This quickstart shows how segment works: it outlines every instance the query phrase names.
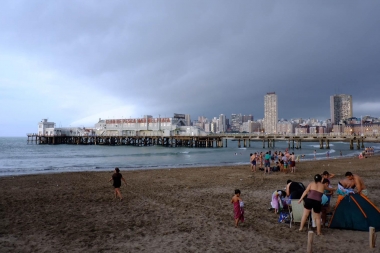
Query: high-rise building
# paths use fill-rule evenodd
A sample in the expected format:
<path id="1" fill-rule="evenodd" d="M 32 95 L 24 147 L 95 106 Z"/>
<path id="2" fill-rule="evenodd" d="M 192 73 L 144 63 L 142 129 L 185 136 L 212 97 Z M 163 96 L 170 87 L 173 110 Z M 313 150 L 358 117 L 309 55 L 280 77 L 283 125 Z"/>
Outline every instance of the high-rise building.
<path id="1" fill-rule="evenodd" d="M 277 133 L 276 128 L 277 130 L 278 112 L 277 95 L 273 92 L 268 92 L 264 97 L 264 128 L 266 133 Z"/>
<path id="2" fill-rule="evenodd" d="M 351 118 L 353 114 L 352 99 L 352 95 L 341 94 L 340 95 L 336 95 L 330 96 L 330 106 L 331 118 L 332 124 L 339 124 L 340 120 Z"/>
<path id="3" fill-rule="evenodd" d="M 240 114 L 231 114 L 231 122 L 230 120 L 231 130 L 234 131 L 238 132 L 240 131 L 240 127 L 242 123 L 242 115 Z"/>
<path id="4" fill-rule="evenodd" d="M 254 117 L 253 119 L 253 115 L 249 114 L 250 115 L 244 115 L 243 114 L 242 119 L 243 124 L 244 122 L 253 121 Z"/>
<path id="5" fill-rule="evenodd" d="M 223 133 L 226 132 L 227 128 L 226 123 L 226 119 L 225 115 L 221 114 L 220 113 L 219 120 L 219 132 Z"/>

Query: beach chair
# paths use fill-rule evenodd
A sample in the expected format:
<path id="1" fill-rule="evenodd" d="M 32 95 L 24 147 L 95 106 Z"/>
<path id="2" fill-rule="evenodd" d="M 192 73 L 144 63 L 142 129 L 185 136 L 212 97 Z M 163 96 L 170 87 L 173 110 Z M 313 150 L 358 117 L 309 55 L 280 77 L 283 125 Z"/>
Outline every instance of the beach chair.
<path id="1" fill-rule="evenodd" d="M 289 210 L 291 222 L 290 220 L 290 229 L 292 225 L 292 224 L 297 222 L 300 223 L 303 215 L 304 208 L 303 203 L 298 204 L 299 199 L 292 199 L 291 202 Z M 311 217 L 309 215 L 308 220 L 308 228 L 309 230 L 310 220 L 311 222 Z"/>

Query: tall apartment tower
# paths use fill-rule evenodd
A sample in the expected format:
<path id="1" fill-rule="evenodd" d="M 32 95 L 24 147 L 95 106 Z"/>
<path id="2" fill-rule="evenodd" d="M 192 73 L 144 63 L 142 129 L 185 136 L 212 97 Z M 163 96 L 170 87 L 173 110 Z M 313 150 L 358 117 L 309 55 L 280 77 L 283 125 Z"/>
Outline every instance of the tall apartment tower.
<path id="1" fill-rule="evenodd" d="M 352 97 L 351 95 L 341 94 L 340 95 L 336 95 L 330 96 L 330 106 L 331 118 L 332 124 L 339 124 L 340 120 L 341 120 L 353 117 Z"/>
<path id="2" fill-rule="evenodd" d="M 223 133 L 226 132 L 227 128 L 226 123 L 226 119 L 225 115 L 221 114 L 220 113 L 219 120 L 219 132 Z"/>
<path id="3" fill-rule="evenodd" d="M 277 133 L 278 112 L 278 110 L 277 95 L 273 92 L 268 92 L 264 97 L 264 128 L 266 133 Z"/>

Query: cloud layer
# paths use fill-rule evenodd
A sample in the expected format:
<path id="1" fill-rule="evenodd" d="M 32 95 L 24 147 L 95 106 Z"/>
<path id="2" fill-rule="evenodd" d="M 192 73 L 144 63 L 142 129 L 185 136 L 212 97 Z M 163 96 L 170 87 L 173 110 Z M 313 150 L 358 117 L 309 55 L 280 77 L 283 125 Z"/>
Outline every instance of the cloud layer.
<path id="1" fill-rule="evenodd" d="M 81 125 L 92 126 L 99 118 L 118 117 L 139 117 L 146 114 L 171 116 L 174 112 L 190 114 L 194 120 L 199 115 L 211 117 L 224 113 L 228 118 L 231 113 L 253 114 L 255 118 L 263 118 L 263 98 L 266 92 L 276 91 L 279 101 L 279 118 L 312 117 L 329 118 L 329 96 L 342 93 L 353 95 L 355 116 L 368 114 L 379 116 L 380 109 L 378 95 L 380 75 L 379 69 L 380 63 L 380 31 L 378 27 L 380 20 L 380 2 L 336 1 L 301 2 L 297 1 L 155 1 L 148 3 L 137 1 L 77 1 L 5 1 L 0 11 L 0 97 L 1 115 L 11 120 L 1 128 L 5 136 L 18 135 L 36 131 L 37 122 L 46 117 L 62 125 Z"/>

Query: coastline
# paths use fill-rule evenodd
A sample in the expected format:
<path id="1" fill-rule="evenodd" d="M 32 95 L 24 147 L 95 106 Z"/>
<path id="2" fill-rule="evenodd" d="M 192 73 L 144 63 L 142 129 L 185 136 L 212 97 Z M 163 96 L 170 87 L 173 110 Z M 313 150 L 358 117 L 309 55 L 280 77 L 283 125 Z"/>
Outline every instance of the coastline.
<path id="1" fill-rule="evenodd" d="M 361 176 L 369 189 L 369 197 L 379 208 L 380 204 L 380 189 L 378 182 L 380 175 L 380 156 L 375 156 L 360 160 L 355 157 L 309 161 L 302 161 L 296 165 L 297 173 L 293 175 L 278 172 L 266 176 L 261 172 L 251 173 L 249 165 L 154 169 L 121 171 L 128 184 L 127 188 L 123 185 L 121 189 L 125 201 L 119 202 L 113 199 L 113 188 L 108 181 L 112 171 L 94 172 L 71 172 L 1 177 L 0 184 L 0 243 L 1 252 L 81 251 L 94 252 L 174 252 L 201 252 L 205 251 L 218 252 L 271 252 L 305 252 L 307 241 L 307 233 L 297 233 L 298 227 L 277 223 L 278 216 L 269 210 L 272 191 L 284 188 L 287 180 L 299 181 L 307 185 L 312 179 L 313 175 L 327 170 L 337 175 L 331 181 L 334 187 L 347 170 Z M 372 252 L 368 247 L 368 233 L 364 232 L 323 228 L 323 237 L 314 237 L 313 252 Z M 229 203 L 235 188 L 240 188 L 245 205 L 245 221 L 237 230 L 233 225 L 232 205 Z M 331 200 L 334 206 L 336 197 Z"/>

